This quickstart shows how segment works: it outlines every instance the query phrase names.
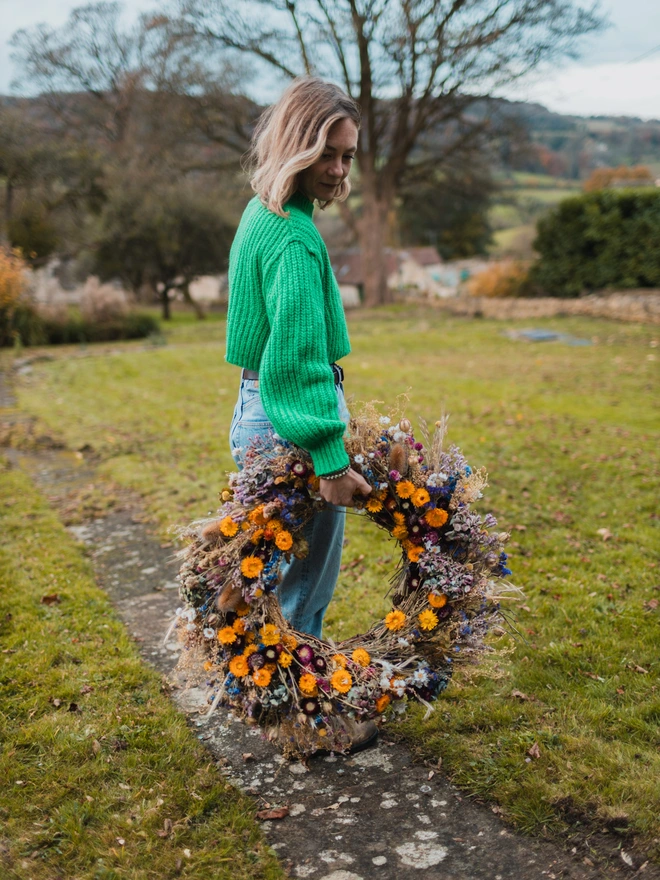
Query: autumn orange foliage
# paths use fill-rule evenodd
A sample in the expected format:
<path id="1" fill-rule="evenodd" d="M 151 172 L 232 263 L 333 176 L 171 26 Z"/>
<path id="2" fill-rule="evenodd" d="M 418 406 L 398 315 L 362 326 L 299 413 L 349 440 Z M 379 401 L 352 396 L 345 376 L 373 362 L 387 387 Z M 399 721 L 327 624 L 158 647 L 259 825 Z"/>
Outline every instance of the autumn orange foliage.
<path id="1" fill-rule="evenodd" d="M 514 260 L 506 260 L 492 263 L 487 269 L 470 278 L 467 284 L 468 293 L 473 296 L 497 298 L 525 296 L 528 292 L 529 282 L 528 272 L 529 267 L 526 262 Z"/>
<path id="2" fill-rule="evenodd" d="M 616 168 L 603 168 L 595 169 L 583 185 L 584 191 L 589 192 L 606 188 L 615 184 L 623 184 L 627 183 L 631 186 L 653 183 L 654 178 L 648 167 L 640 165 L 638 166 L 620 166 Z"/>

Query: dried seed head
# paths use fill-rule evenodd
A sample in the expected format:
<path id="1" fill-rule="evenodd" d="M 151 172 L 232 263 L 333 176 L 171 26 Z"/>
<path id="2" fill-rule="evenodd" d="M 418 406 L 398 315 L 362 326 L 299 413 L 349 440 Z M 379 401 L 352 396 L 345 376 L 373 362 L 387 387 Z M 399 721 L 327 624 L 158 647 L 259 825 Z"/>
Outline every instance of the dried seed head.
<path id="1" fill-rule="evenodd" d="M 408 453 L 406 449 L 402 444 L 397 442 L 392 445 L 389 456 L 389 469 L 398 471 L 403 476 L 405 476 L 408 470 Z"/>

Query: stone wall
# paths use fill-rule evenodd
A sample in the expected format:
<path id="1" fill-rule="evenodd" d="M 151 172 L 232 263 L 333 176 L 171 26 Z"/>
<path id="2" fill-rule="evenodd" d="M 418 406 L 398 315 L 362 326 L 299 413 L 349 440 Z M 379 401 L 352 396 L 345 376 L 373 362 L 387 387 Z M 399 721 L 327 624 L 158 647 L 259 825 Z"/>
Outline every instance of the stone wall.
<path id="1" fill-rule="evenodd" d="M 488 298 L 463 295 L 454 298 L 434 301 L 434 305 L 453 314 L 498 319 L 519 319 L 523 320 L 568 315 L 583 315 L 650 324 L 660 324 L 660 290 L 637 290 L 631 291 L 587 295 L 576 299 L 544 298 Z"/>

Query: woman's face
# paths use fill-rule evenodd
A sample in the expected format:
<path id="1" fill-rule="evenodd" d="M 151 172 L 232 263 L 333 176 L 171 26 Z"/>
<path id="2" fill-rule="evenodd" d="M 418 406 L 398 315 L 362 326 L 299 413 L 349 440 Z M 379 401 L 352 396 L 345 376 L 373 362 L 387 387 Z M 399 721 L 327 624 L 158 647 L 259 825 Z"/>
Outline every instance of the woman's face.
<path id="1" fill-rule="evenodd" d="M 345 118 L 334 123 L 330 128 L 323 153 L 319 160 L 299 174 L 299 189 L 311 200 L 329 201 L 336 196 L 338 186 L 345 180 L 349 173 L 357 147 L 358 129 L 352 120 Z"/>

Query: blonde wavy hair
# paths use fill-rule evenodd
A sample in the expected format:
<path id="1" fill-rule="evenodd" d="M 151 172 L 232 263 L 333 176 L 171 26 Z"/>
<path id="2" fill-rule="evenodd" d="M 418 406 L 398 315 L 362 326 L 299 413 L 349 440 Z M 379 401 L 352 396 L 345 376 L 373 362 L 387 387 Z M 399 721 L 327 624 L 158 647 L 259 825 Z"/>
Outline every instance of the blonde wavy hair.
<path id="1" fill-rule="evenodd" d="M 259 196 L 263 204 L 276 214 L 286 217 L 283 206 L 297 189 L 297 176 L 317 161 L 324 151 L 329 130 L 335 122 L 348 118 L 360 127 L 360 112 L 356 102 L 337 86 L 315 77 L 301 77 L 294 80 L 276 103 L 263 112 L 256 126 L 248 159 L 252 188 Z M 336 201 L 345 200 L 350 192 L 350 184 L 347 177 L 341 184 L 338 193 L 333 199 L 319 203 L 323 209 Z"/>

